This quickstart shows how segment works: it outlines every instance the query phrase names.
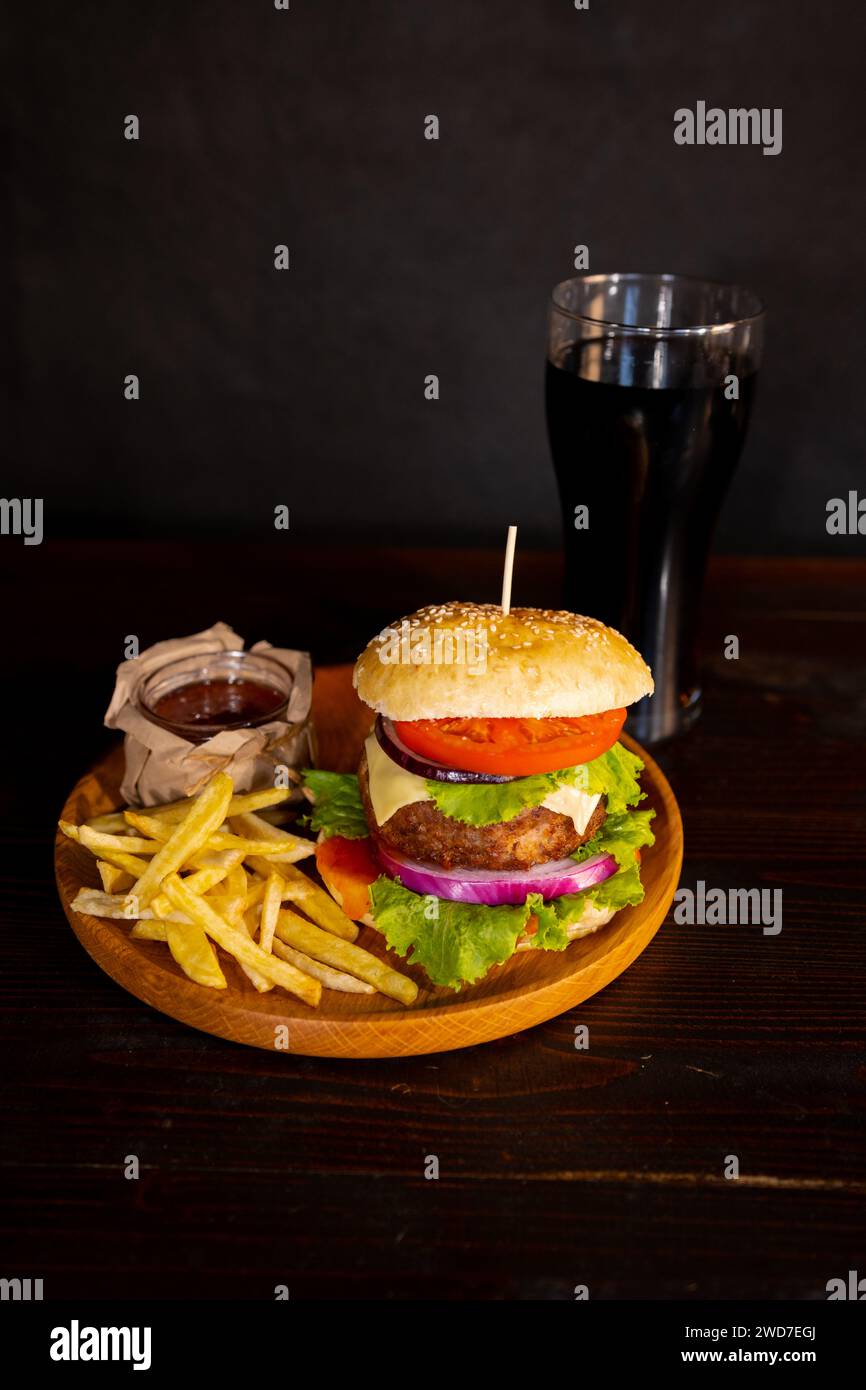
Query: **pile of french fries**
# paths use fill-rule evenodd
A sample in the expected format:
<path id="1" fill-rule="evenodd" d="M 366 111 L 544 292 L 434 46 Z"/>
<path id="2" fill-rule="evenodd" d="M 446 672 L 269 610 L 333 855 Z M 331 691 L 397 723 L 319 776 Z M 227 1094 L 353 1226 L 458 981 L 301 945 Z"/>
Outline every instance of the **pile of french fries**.
<path id="1" fill-rule="evenodd" d="M 223 990 L 228 986 L 214 944 L 232 956 L 259 993 L 280 986 L 313 1007 L 319 1006 L 323 987 L 345 992 L 371 994 L 377 991 L 407 1005 L 417 997 L 416 984 L 355 943 L 359 930 L 328 893 L 295 866 L 315 851 L 314 843 L 280 828 L 269 817 L 291 794 L 287 787 L 235 795 L 231 777 L 221 772 L 214 775 L 198 796 L 158 807 L 114 812 L 77 825 L 60 820 L 62 832 L 95 854 L 103 889 L 80 888 L 72 905 L 78 913 L 130 921 L 133 939 L 163 942 L 186 975 L 200 985 Z"/>

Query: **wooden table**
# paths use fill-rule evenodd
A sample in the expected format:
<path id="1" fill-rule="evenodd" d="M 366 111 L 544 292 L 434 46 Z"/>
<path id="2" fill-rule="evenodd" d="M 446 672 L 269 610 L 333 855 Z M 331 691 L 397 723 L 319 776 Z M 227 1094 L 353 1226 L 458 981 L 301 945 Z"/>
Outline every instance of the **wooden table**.
<path id="1" fill-rule="evenodd" d="M 77 943 L 56 900 L 50 859 L 53 822 L 68 786 L 111 739 L 100 724 L 126 634 L 146 643 L 227 619 L 247 638 L 309 646 L 318 662 L 350 660 L 375 629 L 425 600 L 496 597 L 500 555 L 481 551 L 332 550 L 295 541 L 217 545 L 51 542 L 30 549 L 7 537 L 0 548 L 0 595 L 13 671 L 4 684 L 14 703 L 0 790 L 4 850 L 2 1032 L 4 1274 L 44 1278 L 46 1296 L 270 1298 L 277 1283 L 299 1296 L 570 1298 L 579 1283 L 595 1298 L 823 1298 L 827 1280 L 863 1266 L 866 1195 L 863 1110 L 866 785 L 866 563 L 722 558 L 712 565 L 704 617 L 706 710 L 694 731 L 658 754 L 682 805 L 687 846 L 682 885 L 783 889 L 783 930 L 666 924 L 634 968 L 577 1011 L 519 1036 L 472 1050 L 404 1061 L 329 1062 L 245 1049 L 193 1031 L 148 1009 L 103 976 Z M 524 552 L 516 574 L 520 602 L 557 600 L 557 561 Z M 589 1025 L 590 1051 L 574 1050 L 575 1021 Z M 740 636 L 740 661 L 723 659 L 724 636 Z M 425 1180 L 425 1158 L 439 1156 L 440 1180 Z M 123 1178 L 128 1154 L 142 1165 L 138 1181 Z M 723 1178 L 728 1154 L 739 1158 L 739 1180 Z"/>

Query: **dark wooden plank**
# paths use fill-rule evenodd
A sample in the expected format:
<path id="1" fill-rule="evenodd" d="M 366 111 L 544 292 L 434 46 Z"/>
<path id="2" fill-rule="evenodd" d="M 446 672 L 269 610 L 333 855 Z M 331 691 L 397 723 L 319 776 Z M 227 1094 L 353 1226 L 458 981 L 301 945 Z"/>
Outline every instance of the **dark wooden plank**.
<path id="1" fill-rule="evenodd" d="M 60 1175 L 29 1171 L 21 1180 L 21 1196 L 7 1223 L 7 1252 L 22 1250 L 28 1269 L 39 1268 L 47 1297 L 173 1297 L 273 1299 L 276 1284 L 287 1284 L 292 1298 L 517 1298 L 572 1299 L 576 1284 L 587 1284 L 591 1298 L 824 1298 L 827 1280 L 862 1266 L 861 1197 L 813 1190 L 706 1188 L 678 1184 L 574 1179 L 560 1175 L 535 1181 L 487 1171 L 483 1180 L 403 1178 L 390 1173 L 368 1177 L 340 1171 L 293 1173 L 202 1167 L 191 1171 L 147 1171 L 138 1183 L 126 1183 L 113 1170 L 64 1173 L 62 1202 L 50 1194 L 49 1179 Z"/>

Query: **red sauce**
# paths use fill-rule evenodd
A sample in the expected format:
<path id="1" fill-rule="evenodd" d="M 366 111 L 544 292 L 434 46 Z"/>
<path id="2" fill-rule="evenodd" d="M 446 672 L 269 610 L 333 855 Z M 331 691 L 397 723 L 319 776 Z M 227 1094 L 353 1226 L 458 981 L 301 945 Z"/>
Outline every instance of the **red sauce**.
<path id="1" fill-rule="evenodd" d="M 261 721 L 284 705 L 286 696 L 272 686 L 249 680 L 214 679 L 193 681 L 164 694 L 153 705 L 153 713 L 166 722 L 183 726 L 195 725 L 205 729 L 215 730 L 228 725 L 243 725 Z"/>

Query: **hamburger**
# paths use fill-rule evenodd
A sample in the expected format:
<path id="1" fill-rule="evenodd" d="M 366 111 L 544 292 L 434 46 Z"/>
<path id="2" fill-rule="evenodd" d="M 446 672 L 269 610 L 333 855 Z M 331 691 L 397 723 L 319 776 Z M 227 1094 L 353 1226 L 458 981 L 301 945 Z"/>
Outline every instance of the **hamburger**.
<path id="1" fill-rule="evenodd" d="M 641 901 L 640 851 L 653 843 L 650 810 L 639 810 L 641 760 L 618 741 L 629 705 L 653 692 L 652 673 L 624 636 L 592 618 L 557 611 L 453 602 L 421 609 L 375 636 L 356 662 L 353 685 L 376 716 L 355 775 L 309 771 L 304 786 L 313 806 L 310 822 L 319 837 L 317 863 L 325 883 L 349 915 L 376 928 L 409 965 L 422 965 L 433 984 L 456 989 L 474 982 L 521 950 L 564 950 L 573 939 L 602 928 L 618 909 Z"/>

